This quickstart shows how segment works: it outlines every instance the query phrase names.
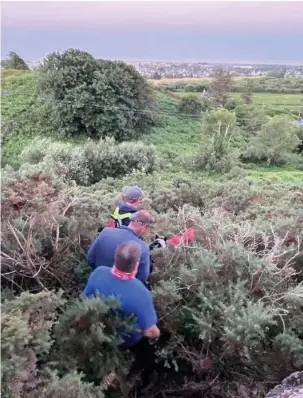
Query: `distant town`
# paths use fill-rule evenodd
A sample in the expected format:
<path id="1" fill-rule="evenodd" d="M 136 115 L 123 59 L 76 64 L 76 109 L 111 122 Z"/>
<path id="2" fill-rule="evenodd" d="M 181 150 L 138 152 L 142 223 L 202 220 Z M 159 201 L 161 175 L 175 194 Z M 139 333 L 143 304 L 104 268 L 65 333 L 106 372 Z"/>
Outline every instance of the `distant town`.
<path id="1" fill-rule="evenodd" d="M 147 78 L 152 79 L 175 78 L 197 78 L 208 77 L 212 75 L 215 69 L 223 68 L 232 72 L 236 76 L 261 76 L 284 77 L 290 75 L 303 75 L 303 65 L 299 66 L 280 65 L 232 64 L 197 62 L 169 62 L 151 61 L 141 62 L 127 62 L 135 67 L 137 71 Z M 32 70 L 37 69 L 40 63 L 39 61 L 27 61 L 27 63 Z"/>

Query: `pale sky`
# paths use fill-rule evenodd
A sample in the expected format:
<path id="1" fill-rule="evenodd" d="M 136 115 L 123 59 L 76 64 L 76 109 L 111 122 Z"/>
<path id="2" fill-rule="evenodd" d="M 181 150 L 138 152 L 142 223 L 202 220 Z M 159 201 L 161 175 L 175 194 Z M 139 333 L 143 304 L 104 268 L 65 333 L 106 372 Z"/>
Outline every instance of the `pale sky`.
<path id="1" fill-rule="evenodd" d="M 73 1 L 33 2 L 1 1 L 2 37 L 2 58 L 10 51 L 15 51 L 26 59 L 40 59 L 50 52 L 63 50 L 71 47 L 83 49 L 100 58 L 129 59 L 160 59 L 215 61 L 260 61 L 303 62 L 303 2 L 282 2 L 274 1 L 264 2 L 214 1 L 210 2 L 160 1 L 114 1 L 110 2 L 98 1 L 77 2 Z"/>

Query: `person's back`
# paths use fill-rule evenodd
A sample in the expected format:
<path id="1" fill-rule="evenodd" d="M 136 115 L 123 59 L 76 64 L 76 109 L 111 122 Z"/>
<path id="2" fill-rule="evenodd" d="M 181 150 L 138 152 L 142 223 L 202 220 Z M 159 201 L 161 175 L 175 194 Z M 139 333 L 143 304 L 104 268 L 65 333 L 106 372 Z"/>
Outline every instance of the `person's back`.
<path id="1" fill-rule="evenodd" d="M 134 346 L 141 340 L 143 336 L 150 337 L 155 337 L 159 332 L 156 326 L 157 320 L 157 316 L 153 304 L 152 295 L 148 290 L 135 276 L 139 264 L 140 252 L 140 246 L 133 242 L 126 242 L 118 247 L 115 253 L 115 264 L 112 269 L 103 266 L 99 267 L 91 274 L 83 294 L 87 297 L 100 295 L 105 298 L 109 298 L 113 296 L 118 297 L 121 303 L 121 310 L 127 315 L 135 315 L 137 322 L 133 326 L 133 330 L 128 336 L 123 331 L 119 330 L 124 341 L 124 346 Z M 152 328 L 152 332 L 150 332 L 149 328 Z M 136 329 L 140 329 L 139 333 Z"/>
<path id="2" fill-rule="evenodd" d="M 140 263 L 139 262 L 138 274 L 135 276 L 144 283 L 145 283 L 150 272 L 150 250 L 148 245 L 141 239 L 153 223 L 153 219 L 149 213 L 145 211 L 140 211 L 135 213 L 129 227 L 111 228 L 104 228 L 98 236 L 88 251 L 87 260 L 88 264 L 94 269 L 100 266 L 113 267 L 115 252 L 118 246 L 128 241 L 134 241 L 140 246 L 141 250 Z"/>
<path id="3" fill-rule="evenodd" d="M 119 279 L 112 274 L 112 269 L 103 266 L 97 268 L 91 275 L 83 294 L 87 297 L 99 294 L 107 299 L 113 296 L 119 298 L 121 305 L 121 310 L 128 316 L 134 315 L 138 318 L 138 322 L 133 325 L 133 331 L 125 336 L 121 330 L 125 346 L 132 346 L 141 340 L 142 334 L 136 331 L 136 329 L 146 329 L 156 323 L 157 319 L 153 307 L 153 302 L 151 294 L 148 289 L 144 286 L 142 282 L 135 278 L 127 281 Z"/>

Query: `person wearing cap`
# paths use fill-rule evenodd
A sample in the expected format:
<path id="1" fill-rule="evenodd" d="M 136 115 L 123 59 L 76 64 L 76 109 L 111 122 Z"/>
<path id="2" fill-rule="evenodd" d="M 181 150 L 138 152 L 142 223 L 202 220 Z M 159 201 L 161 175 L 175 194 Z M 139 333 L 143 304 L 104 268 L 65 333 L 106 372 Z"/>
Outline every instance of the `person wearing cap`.
<path id="1" fill-rule="evenodd" d="M 135 278 L 137 274 L 142 252 L 139 244 L 133 241 L 127 241 L 118 246 L 114 254 L 114 264 L 111 269 L 105 266 L 98 267 L 90 276 L 83 293 L 85 297 L 98 296 L 102 296 L 105 300 L 112 297 L 119 297 L 122 312 L 129 316 L 135 316 L 136 320 L 133 324 L 132 330 L 127 333 L 121 327 L 118 332 L 123 341 L 121 349 L 128 349 L 135 354 L 135 361 L 134 368 L 143 369 L 143 375 L 142 380 L 145 385 L 154 368 L 155 363 L 154 348 L 149 344 L 149 340 L 159 338 L 160 332 L 157 326 L 158 318 L 154 307 L 152 294 L 149 291 L 139 280 Z M 115 232 L 121 229 L 113 230 Z"/>
<path id="2" fill-rule="evenodd" d="M 150 249 L 148 244 L 143 239 L 152 227 L 155 221 L 149 212 L 145 210 L 139 210 L 131 216 L 130 224 L 127 226 L 122 226 L 119 228 L 113 228 L 107 227 L 102 230 L 88 250 L 87 261 L 90 267 L 94 269 L 100 266 L 113 267 L 114 263 L 114 258 L 117 247 L 126 242 L 131 241 L 137 243 L 140 247 L 141 251 L 139 264 L 136 276 L 136 278 L 145 284 L 147 284 L 147 280 L 150 273 Z"/>
<path id="3" fill-rule="evenodd" d="M 121 226 L 127 226 L 129 225 L 132 214 L 136 213 L 144 198 L 144 193 L 142 189 L 137 186 L 130 187 L 124 192 L 123 199 L 118 202 L 118 205 L 114 212 L 111 216 L 111 221 L 107 224 L 109 226 L 117 228 Z"/>

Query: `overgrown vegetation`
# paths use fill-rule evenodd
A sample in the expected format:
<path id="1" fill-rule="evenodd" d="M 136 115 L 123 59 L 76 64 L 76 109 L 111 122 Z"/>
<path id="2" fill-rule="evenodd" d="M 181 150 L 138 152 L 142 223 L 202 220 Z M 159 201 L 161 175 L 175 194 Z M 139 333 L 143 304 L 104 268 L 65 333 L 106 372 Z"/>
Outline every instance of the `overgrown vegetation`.
<path id="1" fill-rule="evenodd" d="M 136 397 L 137 381 L 127 375 L 133 359 L 130 354 L 119 350 L 120 339 L 114 332 L 114 324 L 130 325 L 130 319 L 114 317 L 117 301 L 85 300 L 80 296 L 90 271 L 85 260 L 85 254 L 99 227 L 105 224 L 123 189 L 132 184 L 139 184 L 146 193 L 145 207 L 155 215 L 157 222 L 155 232 L 169 237 L 191 226 L 197 230 L 193 246 L 157 250 L 153 255 L 155 267 L 151 282 L 162 338 L 157 344 L 157 358 L 161 371 L 158 379 L 145 395 L 149 397 L 194 397 L 221 398 L 264 397 L 267 391 L 290 373 L 303 367 L 303 261 L 303 198 L 302 155 L 296 153 L 301 131 L 293 117 L 274 116 L 252 104 L 231 104 L 228 90 L 224 108 L 214 101 L 195 97 L 194 104 L 200 113 L 182 109 L 181 103 L 192 104 L 192 99 L 182 100 L 174 93 L 155 91 L 158 121 L 147 136 L 142 128 L 140 141 L 134 141 L 140 129 L 132 136 L 133 125 L 117 125 L 105 111 L 102 117 L 108 123 L 88 140 L 87 131 L 80 135 L 85 112 L 84 102 L 73 99 L 71 108 L 63 107 L 65 98 L 58 96 L 59 111 L 45 112 L 50 103 L 41 99 L 42 92 L 37 92 L 37 80 L 45 79 L 47 97 L 59 92 L 64 70 L 55 71 L 54 65 L 65 60 L 74 71 L 95 71 L 96 62 L 101 66 L 95 88 L 108 77 L 113 77 L 115 88 L 110 97 L 113 105 L 128 96 L 121 73 L 132 74 L 126 65 L 93 60 L 89 55 L 70 51 L 63 56 L 52 55 L 50 69 L 37 72 L 4 72 L 2 82 L 8 93 L 2 100 L 2 124 L 9 127 L 3 139 L 2 196 L 2 320 L 2 397 L 7 398 L 65 398 L 84 397 L 97 398 Z M 72 137 L 64 136 L 54 126 L 45 122 L 57 112 L 57 122 L 64 121 L 59 114 L 76 110 L 74 116 L 83 115 Z M 140 99 L 152 94 L 142 77 L 142 81 Z M 70 88 L 72 94 L 86 95 L 80 86 Z M 117 374 L 116 382 L 109 387 L 110 372 Z M 99 112 L 90 109 L 92 119 L 99 118 Z M 131 109 L 135 104 L 129 103 L 125 109 Z M 60 128 L 66 128 L 67 118 Z M 119 137 L 112 138 L 119 129 Z"/>

